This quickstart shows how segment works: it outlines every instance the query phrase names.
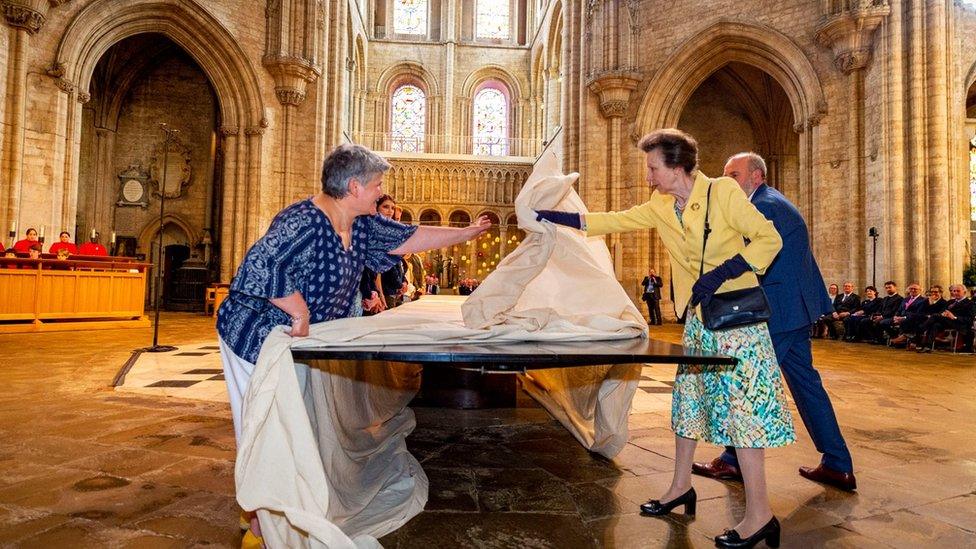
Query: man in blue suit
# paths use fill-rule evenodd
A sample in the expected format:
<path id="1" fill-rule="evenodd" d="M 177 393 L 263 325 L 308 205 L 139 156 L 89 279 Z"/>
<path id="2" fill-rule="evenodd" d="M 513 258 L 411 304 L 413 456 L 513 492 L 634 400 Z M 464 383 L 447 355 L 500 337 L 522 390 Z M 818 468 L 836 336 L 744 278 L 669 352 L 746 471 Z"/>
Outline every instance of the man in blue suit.
<path id="1" fill-rule="evenodd" d="M 848 491 L 857 489 L 851 456 L 839 427 L 834 411 L 819 374 L 812 365 L 810 327 L 823 315 L 833 312 L 832 304 L 825 290 L 825 284 L 810 248 L 807 227 L 798 209 L 778 191 L 765 184 L 766 168 L 764 160 L 754 153 L 741 153 L 729 158 L 723 175 L 736 179 L 757 209 L 773 222 L 783 241 L 782 250 L 760 280 L 773 312 L 768 324 L 779 364 L 803 422 L 816 447 L 824 455 L 818 467 L 800 467 L 799 472 L 803 477 Z M 741 473 L 732 448 L 727 448 L 723 455 L 708 463 L 694 463 L 693 473 L 714 478 L 741 480 Z"/>

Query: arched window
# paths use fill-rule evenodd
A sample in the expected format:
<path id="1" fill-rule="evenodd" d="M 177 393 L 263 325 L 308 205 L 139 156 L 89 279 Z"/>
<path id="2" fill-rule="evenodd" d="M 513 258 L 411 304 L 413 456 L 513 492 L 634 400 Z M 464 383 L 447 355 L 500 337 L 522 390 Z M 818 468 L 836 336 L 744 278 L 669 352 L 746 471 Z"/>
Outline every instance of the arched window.
<path id="1" fill-rule="evenodd" d="M 428 4 L 427 0 L 394 0 L 393 18 L 394 34 L 427 35 L 428 8 Z"/>
<path id="2" fill-rule="evenodd" d="M 473 155 L 504 156 L 508 154 L 508 104 L 506 96 L 496 88 L 486 87 L 477 93 L 473 102 L 473 128 L 474 140 Z"/>
<path id="3" fill-rule="evenodd" d="M 400 152 L 423 152 L 424 146 L 426 99 L 424 92 L 417 86 L 410 84 L 406 84 L 397 88 L 392 95 L 391 110 L 391 151 Z"/>
<path id="4" fill-rule="evenodd" d="M 509 0 L 476 0 L 477 9 L 476 14 L 476 37 L 484 39 L 508 39 L 510 36 L 510 7 Z"/>

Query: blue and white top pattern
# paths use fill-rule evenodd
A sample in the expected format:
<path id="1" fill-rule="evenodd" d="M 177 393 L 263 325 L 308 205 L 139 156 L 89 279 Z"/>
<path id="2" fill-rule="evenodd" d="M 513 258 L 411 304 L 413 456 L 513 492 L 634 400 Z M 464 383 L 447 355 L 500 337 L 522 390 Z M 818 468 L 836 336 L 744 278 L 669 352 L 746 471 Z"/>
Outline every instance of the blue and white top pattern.
<path id="1" fill-rule="evenodd" d="M 276 216 L 266 234 L 249 249 L 231 285 L 229 295 L 223 302 L 218 313 L 217 330 L 220 336 L 240 358 L 256 364 L 260 348 L 269 333 L 276 325 L 290 325 L 289 315 L 268 301 L 300 292 L 309 307 L 311 324 L 349 316 L 354 300 L 359 299 L 358 286 L 364 266 L 381 273 L 401 260 L 387 253 L 402 244 L 416 231 L 416 227 L 401 224 L 378 215 L 357 217 L 353 223 L 351 245 L 347 250 L 325 214 L 308 199 L 287 207 Z"/>

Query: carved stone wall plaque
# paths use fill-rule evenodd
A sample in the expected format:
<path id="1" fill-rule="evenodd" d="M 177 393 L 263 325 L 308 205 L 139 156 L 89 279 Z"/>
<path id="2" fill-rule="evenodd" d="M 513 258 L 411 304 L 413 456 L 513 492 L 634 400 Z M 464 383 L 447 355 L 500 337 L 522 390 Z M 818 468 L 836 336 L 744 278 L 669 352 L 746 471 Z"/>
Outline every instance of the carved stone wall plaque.
<path id="1" fill-rule="evenodd" d="M 154 145 L 150 161 L 150 176 L 155 189 L 155 194 L 164 193 L 166 198 L 170 199 L 181 197 L 185 186 L 189 185 L 191 181 L 191 150 L 177 138 L 173 138 L 167 143 L 162 141 Z M 164 161 L 166 162 L 165 171 L 165 182 L 163 182 L 164 170 Z"/>
<path id="2" fill-rule="evenodd" d="M 119 184 L 119 193 L 117 202 L 117 206 L 137 206 L 145 208 L 148 206 L 149 193 L 147 187 L 147 183 L 149 179 L 149 175 L 144 168 L 138 165 L 130 165 L 127 169 L 118 174 Z"/>

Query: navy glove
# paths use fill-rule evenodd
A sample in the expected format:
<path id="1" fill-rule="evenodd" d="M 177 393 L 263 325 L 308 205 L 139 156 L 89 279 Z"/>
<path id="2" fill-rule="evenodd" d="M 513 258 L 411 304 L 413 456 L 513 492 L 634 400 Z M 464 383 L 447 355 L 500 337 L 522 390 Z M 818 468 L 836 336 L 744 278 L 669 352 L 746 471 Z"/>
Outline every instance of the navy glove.
<path id="1" fill-rule="evenodd" d="M 752 270 L 750 266 L 739 253 L 714 269 L 702 275 L 695 283 L 692 288 L 691 306 L 694 307 L 703 302 L 708 300 L 720 287 L 726 281 L 739 277 L 744 273 Z"/>
<path id="2" fill-rule="evenodd" d="M 550 210 L 537 210 L 536 221 L 546 220 L 556 224 L 567 226 L 576 229 L 581 230 L 582 224 L 580 213 Z"/>

